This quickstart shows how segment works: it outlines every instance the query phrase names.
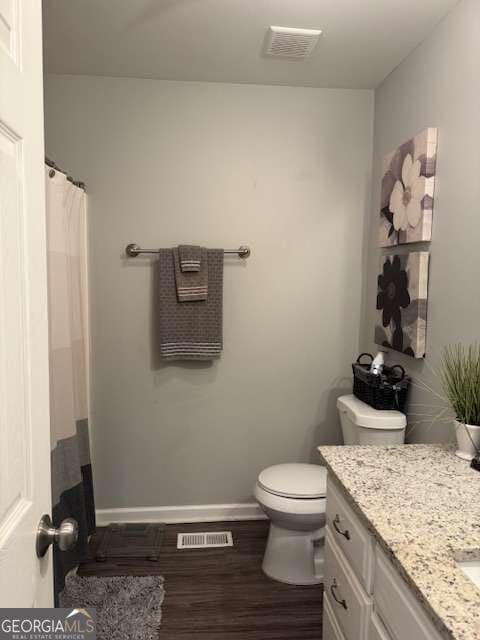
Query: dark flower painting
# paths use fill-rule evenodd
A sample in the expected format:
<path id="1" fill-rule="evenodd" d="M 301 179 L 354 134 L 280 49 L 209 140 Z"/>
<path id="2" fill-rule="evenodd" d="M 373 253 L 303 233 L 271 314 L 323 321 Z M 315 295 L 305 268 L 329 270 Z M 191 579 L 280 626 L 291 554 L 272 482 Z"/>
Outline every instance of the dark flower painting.
<path id="1" fill-rule="evenodd" d="M 402 255 L 387 255 L 381 257 L 380 272 L 377 279 L 377 299 L 376 303 L 377 317 L 375 332 L 375 342 L 382 346 L 396 350 L 416 358 L 424 358 L 426 346 L 427 301 L 429 252 L 412 252 Z"/>
<path id="2" fill-rule="evenodd" d="M 437 132 L 436 128 L 428 128 L 387 155 L 384 159 L 381 192 L 379 243 L 382 248 L 400 244 L 431 240 L 434 190 L 436 166 Z"/>

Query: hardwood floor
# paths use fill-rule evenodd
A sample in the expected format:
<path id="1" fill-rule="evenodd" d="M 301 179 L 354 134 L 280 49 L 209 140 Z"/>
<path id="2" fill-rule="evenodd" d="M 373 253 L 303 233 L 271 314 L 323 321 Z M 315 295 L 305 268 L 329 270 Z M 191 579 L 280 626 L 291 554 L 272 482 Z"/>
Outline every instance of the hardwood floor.
<path id="1" fill-rule="evenodd" d="M 322 640 L 322 586 L 301 587 L 286 585 L 267 578 L 260 569 L 268 531 L 268 522 L 264 521 L 222 523 L 168 525 L 158 562 L 125 558 L 99 563 L 92 560 L 81 565 L 79 573 L 83 575 L 162 575 L 165 579 L 166 597 L 162 608 L 163 618 L 159 636 L 160 640 Z M 199 531 L 220 530 L 232 530 L 235 547 L 203 550 L 176 550 L 177 532 Z M 96 542 L 92 540 L 91 549 L 93 554 Z"/>

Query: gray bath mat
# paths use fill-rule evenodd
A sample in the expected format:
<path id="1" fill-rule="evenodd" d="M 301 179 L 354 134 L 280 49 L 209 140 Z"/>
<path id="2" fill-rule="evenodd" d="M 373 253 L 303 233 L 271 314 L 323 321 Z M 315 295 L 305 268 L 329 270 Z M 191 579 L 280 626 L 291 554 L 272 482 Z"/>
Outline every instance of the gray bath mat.
<path id="1" fill-rule="evenodd" d="M 75 575 L 69 575 L 66 579 L 66 586 L 60 597 L 60 606 L 67 608 L 80 608 L 95 607 L 97 614 L 97 640 L 157 640 L 161 619 L 161 607 L 165 594 L 163 577 L 158 576 L 136 577 L 83 577 Z"/>

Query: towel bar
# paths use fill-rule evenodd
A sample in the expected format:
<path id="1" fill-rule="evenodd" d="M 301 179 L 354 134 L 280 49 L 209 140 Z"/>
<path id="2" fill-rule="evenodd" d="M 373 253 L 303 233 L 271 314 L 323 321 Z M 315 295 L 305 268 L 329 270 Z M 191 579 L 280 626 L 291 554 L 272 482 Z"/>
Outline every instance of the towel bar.
<path id="1" fill-rule="evenodd" d="M 144 249 L 140 248 L 138 244 L 132 243 L 127 245 L 125 252 L 128 257 L 136 257 L 141 254 L 157 254 L 159 249 Z M 224 254 L 229 255 L 238 255 L 238 257 L 245 259 L 251 255 L 251 251 L 250 247 L 242 245 L 238 249 L 232 250 L 224 250 Z"/>

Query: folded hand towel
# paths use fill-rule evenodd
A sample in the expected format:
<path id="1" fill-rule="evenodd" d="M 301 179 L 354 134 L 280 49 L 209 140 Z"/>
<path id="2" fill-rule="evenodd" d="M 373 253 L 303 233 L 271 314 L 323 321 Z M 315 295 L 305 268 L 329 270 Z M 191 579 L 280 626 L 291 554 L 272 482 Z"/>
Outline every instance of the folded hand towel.
<path id="1" fill-rule="evenodd" d="M 205 248 L 201 248 L 200 269 L 198 272 L 182 272 L 180 264 L 179 249 L 173 248 L 175 277 L 177 295 L 179 302 L 202 301 L 207 300 L 208 292 L 208 275 L 207 252 Z"/>
<path id="2" fill-rule="evenodd" d="M 182 272 L 200 272 L 201 256 L 201 247 L 193 245 L 180 245 L 178 248 L 179 254 L 180 264 Z"/>
<path id="3" fill-rule="evenodd" d="M 159 271 L 159 306 L 158 310 L 160 341 L 160 355 L 165 360 L 210 360 L 220 357 L 223 345 L 223 321 L 222 317 L 223 299 L 223 266 L 224 262 L 223 249 L 207 250 L 208 284 L 208 297 L 205 301 L 179 302 L 176 291 L 175 272 L 175 249 L 160 249 L 158 265 Z"/>

